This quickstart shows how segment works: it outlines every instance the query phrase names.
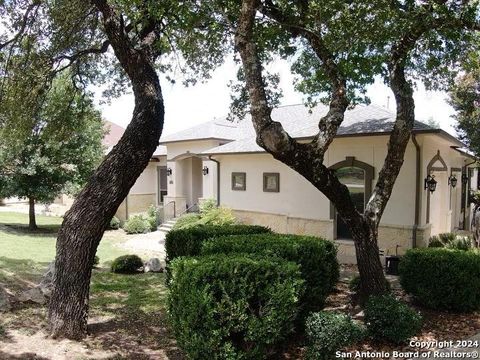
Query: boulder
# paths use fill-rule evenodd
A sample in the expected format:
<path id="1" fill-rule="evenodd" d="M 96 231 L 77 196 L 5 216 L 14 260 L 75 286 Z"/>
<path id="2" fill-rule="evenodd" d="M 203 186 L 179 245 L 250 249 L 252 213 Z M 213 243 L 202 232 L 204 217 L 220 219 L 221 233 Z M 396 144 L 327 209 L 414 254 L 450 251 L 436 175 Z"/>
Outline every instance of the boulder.
<path id="1" fill-rule="evenodd" d="M 47 300 L 47 298 L 42 291 L 40 287 L 36 287 L 29 290 L 27 290 L 18 295 L 17 300 L 20 302 L 33 302 L 41 305 L 46 304 Z"/>
<path id="2" fill-rule="evenodd" d="M 163 268 L 159 259 L 157 258 L 151 258 L 145 263 L 144 268 L 144 272 L 163 272 Z"/>
<path id="3" fill-rule="evenodd" d="M 11 304 L 9 298 L 9 296 L 5 289 L 3 289 L 0 285 L 0 312 L 8 312 L 11 308 Z"/>

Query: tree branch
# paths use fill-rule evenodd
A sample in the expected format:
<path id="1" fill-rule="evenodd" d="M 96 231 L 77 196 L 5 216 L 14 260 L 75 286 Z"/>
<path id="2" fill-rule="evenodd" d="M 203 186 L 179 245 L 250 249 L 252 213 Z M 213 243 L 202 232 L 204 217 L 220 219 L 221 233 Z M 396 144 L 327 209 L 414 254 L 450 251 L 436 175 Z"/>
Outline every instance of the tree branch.
<path id="1" fill-rule="evenodd" d="M 10 39 L 4 43 L 0 43 L 0 50 L 1 50 L 7 46 L 17 41 L 23 34 L 24 33 L 27 26 L 30 14 L 32 11 L 40 6 L 40 1 L 38 0 L 34 0 L 33 3 L 28 6 L 24 14 L 22 19 L 20 28 L 16 34 Z"/>
<path id="2" fill-rule="evenodd" d="M 319 120 L 319 132 L 313 142 L 313 143 L 322 159 L 324 154 L 336 135 L 339 127 L 343 121 L 345 112 L 350 101 L 346 98 L 346 83 L 344 75 L 341 73 L 333 55 L 329 50 L 319 32 L 308 29 L 303 22 L 308 11 L 308 1 L 301 1 L 302 13 L 301 18 L 292 19 L 278 8 L 271 0 L 265 0 L 265 5 L 260 7 L 260 10 L 264 15 L 273 20 L 286 29 L 294 37 L 301 36 L 306 39 L 320 61 L 323 68 L 332 85 L 332 89 L 331 100 L 329 106 L 329 112 Z"/>

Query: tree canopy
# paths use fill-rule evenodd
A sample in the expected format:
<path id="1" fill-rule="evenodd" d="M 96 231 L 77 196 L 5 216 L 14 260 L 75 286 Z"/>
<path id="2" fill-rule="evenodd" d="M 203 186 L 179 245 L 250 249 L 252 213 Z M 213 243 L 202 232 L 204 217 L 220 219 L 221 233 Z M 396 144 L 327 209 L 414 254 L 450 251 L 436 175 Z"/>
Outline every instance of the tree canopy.
<path id="1" fill-rule="evenodd" d="M 31 129 L 20 136 L 8 126 L 0 127 L 0 197 L 12 197 L 27 198 L 38 202 L 47 203 L 51 202 L 62 193 L 74 195 L 84 185 L 103 156 L 102 140 L 105 132 L 104 127 L 100 114 L 93 106 L 91 99 L 81 91 L 73 87 L 67 76 L 64 74 L 54 80 L 50 89 L 46 92 L 41 104 L 36 104 L 35 109 L 23 109 L 22 112 L 31 114 L 32 118 L 28 121 L 31 125 Z M 7 124 L 14 125 L 7 116 Z M 36 224 L 30 224 L 34 228 Z"/>
<path id="2" fill-rule="evenodd" d="M 449 102 L 456 111 L 454 118 L 457 122 L 456 127 L 462 141 L 464 141 L 477 157 L 480 157 L 480 69 L 474 69 L 465 73 L 459 77 L 450 92 L 450 98 Z"/>

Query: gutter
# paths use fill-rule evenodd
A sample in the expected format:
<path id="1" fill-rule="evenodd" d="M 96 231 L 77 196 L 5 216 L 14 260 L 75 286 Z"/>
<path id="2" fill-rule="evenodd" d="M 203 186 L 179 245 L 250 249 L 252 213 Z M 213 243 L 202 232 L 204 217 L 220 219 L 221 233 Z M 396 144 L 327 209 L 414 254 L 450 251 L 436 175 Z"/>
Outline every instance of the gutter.
<path id="1" fill-rule="evenodd" d="M 219 208 L 220 204 L 220 162 L 217 160 L 212 158 L 212 155 L 209 155 L 208 158 L 211 161 L 215 162 L 217 165 L 217 205 Z"/>
<path id="2" fill-rule="evenodd" d="M 412 135 L 412 141 L 416 149 L 416 177 L 415 198 L 415 202 L 414 209 L 415 207 L 414 222 L 412 236 L 412 248 L 417 248 L 417 230 L 419 225 L 420 219 L 420 181 L 421 175 L 420 177 L 421 167 L 421 150 L 420 146 L 417 141 L 416 136 L 413 132 Z"/>
<path id="3" fill-rule="evenodd" d="M 474 160 L 470 163 L 468 163 L 464 165 L 463 166 L 462 177 L 464 173 L 468 178 L 468 181 L 466 185 L 465 193 L 466 199 L 464 199 L 464 203 L 463 214 L 463 229 L 461 230 L 466 230 L 470 225 L 467 226 L 466 221 L 466 211 L 470 204 L 468 204 L 469 195 L 470 179 L 468 176 L 468 166 L 475 164 L 478 160 Z"/>

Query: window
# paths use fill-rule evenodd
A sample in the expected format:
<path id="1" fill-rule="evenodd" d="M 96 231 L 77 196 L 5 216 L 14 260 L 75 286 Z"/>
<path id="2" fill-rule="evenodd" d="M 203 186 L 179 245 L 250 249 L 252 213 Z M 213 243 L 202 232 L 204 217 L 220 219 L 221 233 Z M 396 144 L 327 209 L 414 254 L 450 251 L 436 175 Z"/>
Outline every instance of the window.
<path id="1" fill-rule="evenodd" d="M 263 191 L 266 192 L 279 192 L 280 188 L 279 179 L 279 173 L 263 173 Z"/>
<path id="2" fill-rule="evenodd" d="M 243 191 L 247 190 L 246 189 L 246 173 L 244 172 L 233 172 L 232 175 L 232 190 Z"/>
<path id="3" fill-rule="evenodd" d="M 336 170 L 336 174 L 342 184 L 346 185 L 350 193 L 350 195 L 357 210 L 362 213 L 365 207 L 365 171 L 360 168 L 351 166 L 353 167 L 344 167 Z M 337 216 L 337 226 L 336 230 L 337 234 L 337 238 L 348 239 L 353 238 L 347 226 L 341 218 Z"/>
<path id="4" fill-rule="evenodd" d="M 158 167 L 157 168 L 157 174 L 158 180 L 157 178 L 158 190 L 158 202 L 159 204 L 163 203 L 163 199 L 167 194 L 167 167 L 165 166 L 160 166 Z"/>

